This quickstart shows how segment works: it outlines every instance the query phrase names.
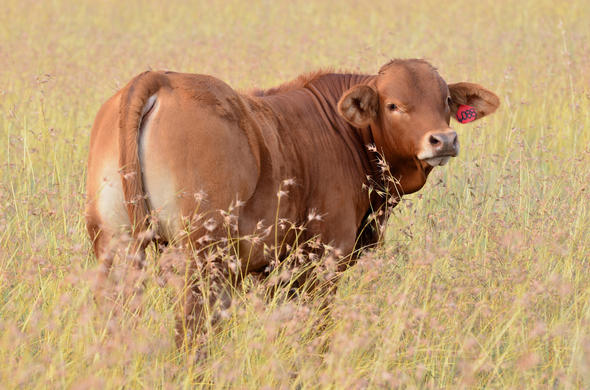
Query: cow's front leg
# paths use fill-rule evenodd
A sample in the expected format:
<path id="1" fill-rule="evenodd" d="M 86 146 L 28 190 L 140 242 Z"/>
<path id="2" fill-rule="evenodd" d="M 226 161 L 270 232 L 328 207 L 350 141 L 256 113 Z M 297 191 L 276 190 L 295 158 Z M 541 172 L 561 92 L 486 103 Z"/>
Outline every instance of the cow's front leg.
<path id="1" fill-rule="evenodd" d="M 355 223 L 352 213 L 340 212 L 331 214 L 312 214 L 306 227 L 307 241 L 305 251 L 309 260 L 305 271 L 300 274 L 295 284 L 299 286 L 305 286 L 305 291 L 322 294 L 335 288 L 339 276 L 351 263 L 357 235 Z"/>

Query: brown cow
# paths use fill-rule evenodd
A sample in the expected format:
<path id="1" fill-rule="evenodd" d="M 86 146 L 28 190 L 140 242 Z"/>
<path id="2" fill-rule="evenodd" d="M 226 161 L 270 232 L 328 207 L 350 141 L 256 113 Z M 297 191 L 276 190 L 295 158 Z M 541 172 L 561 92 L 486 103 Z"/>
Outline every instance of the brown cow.
<path id="1" fill-rule="evenodd" d="M 421 189 L 434 166 L 443 165 L 459 151 L 457 135 L 449 125 L 451 117 L 471 106 L 472 117 L 479 119 L 495 111 L 499 105 L 498 96 L 479 85 L 465 82 L 448 85 L 431 65 L 423 60 L 392 60 L 382 67 L 377 75 L 319 72 L 303 76 L 271 90 L 239 93 L 220 80 L 204 75 L 148 71 L 137 76 L 105 103 L 98 113 L 92 130 L 88 168 L 86 219 L 96 256 L 109 266 L 107 251 L 110 240 L 123 229 L 135 232 L 137 252 L 141 255 L 151 235 L 141 234 L 149 225 L 162 240 L 187 242 L 196 250 L 204 246 L 203 236 L 211 240 L 227 237 L 219 211 L 241 202 L 234 210 L 239 237 L 255 234 L 262 224 L 272 230 L 260 242 L 241 240 L 238 245 L 243 272 L 263 270 L 272 256 L 264 255 L 263 246 L 284 242 L 289 244 L 294 238 L 276 226 L 277 217 L 306 227 L 303 239 L 315 237 L 337 249 L 344 259 L 355 251 L 359 239 L 364 243 L 375 243 L 375 236 L 361 234 L 368 212 L 382 206 L 383 199 L 367 191 L 368 184 L 388 186 L 391 193 L 408 194 Z M 199 316 L 200 307 L 189 292 L 184 314 Z M 383 182 L 378 156 L 385 159 L 395 180 Z M 196 213 L 207 216 L 208 223 L 191 224 L 189 234 L 182 234 Z M 277 196 L 285 179 L 292 179 L 286 196 Z M 322 216 L 308 221 L 310 214 Z"/>

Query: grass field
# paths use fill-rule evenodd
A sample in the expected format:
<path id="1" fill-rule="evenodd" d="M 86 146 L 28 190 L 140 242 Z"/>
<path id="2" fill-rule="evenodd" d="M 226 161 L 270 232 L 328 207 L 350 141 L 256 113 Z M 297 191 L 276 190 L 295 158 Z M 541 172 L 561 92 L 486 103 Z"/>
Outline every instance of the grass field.
<path id="1" fill-rule="evenodd" d="M 190 388 L 201 386 L 220 388 L 590 388 L 590 3 L 586 1 L 426 1 L 365 2 L 357 1 L 202 2 L 110 1 L 2 1 L 0 19 L 0 388 Z M 171 289 L 159 287 L 155 276 L 147 279 L 139 310 L 134 306 L 99 306 L 94 301 L 91 284 L 96 267 L 84 226 L 83 213 L 85 172 L 90 126 L 100 105 L 134 75 L 149 68 L 213 74 L 239 89 L 274 86 L 303 72 L 327 66 L 371 73 L 393 57 L 422 57 L 432 62 L 448 82 L 475 81 L 498 93 L 503 103 L 498 113 L 474 124 L 455 126 L 462 142 L 461 155 L 433 173 L 424 189 L 402 201 L 391 218 L 386 245 L 344 273 L 327 320 L 322 305 L 312 301 L 275 299 L 265 303 L 255 289 L 241 295 L 216 334 L 205 340 L 206 354 L 175 347 Z M 149 261 L 148 276 L 156 273 L 155 261 Z"/>

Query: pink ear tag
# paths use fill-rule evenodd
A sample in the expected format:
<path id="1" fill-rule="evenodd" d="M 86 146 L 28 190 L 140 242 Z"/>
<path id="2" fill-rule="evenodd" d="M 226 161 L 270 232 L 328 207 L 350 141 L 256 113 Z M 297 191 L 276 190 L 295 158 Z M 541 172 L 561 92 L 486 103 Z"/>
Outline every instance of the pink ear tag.
<path id="1" fill-rule="evenodd" d="M 456 119 L 462 124 L 467 123 L 473 121 L 477 119 L 477 115 L 476 111 L 473 107 L 466 105 L 459 105 L 456 115 Z"/>

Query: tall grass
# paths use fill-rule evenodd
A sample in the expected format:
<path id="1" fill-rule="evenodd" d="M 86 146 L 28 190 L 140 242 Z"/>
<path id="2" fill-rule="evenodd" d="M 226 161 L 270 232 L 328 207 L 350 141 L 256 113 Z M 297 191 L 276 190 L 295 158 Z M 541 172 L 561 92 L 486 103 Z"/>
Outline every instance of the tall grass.
<path id="1" fill-rule="evenodd" d="M 172 388 L 202 386 L 246 388 L 545 388 L 590 388 L 590 67 L 590 2 L 498 1 L 440 3 L 436 1 L 357 2 L 229 2 L 216 3 L 33 1 L 4 0 L 0 18 L 0 387 L 13 388 Z M 313 300 L 287 300 L 283 291 L 268 300 L 254 283 L 241 293 L 216 332 L 205 340 L 205 352 L 175 348 L 173 292 L 160 286 L 153 254 L 139 311 L 132 305 L 96 305 L 91 284 L 95 266 L 83 222 L 84 177 L 90 125 L 100 105 L 132 76 L 148 68 L 214 74 L 237 88 L 270 87 L 306 71 L 329 66 L 371 73 L 392 57 L 423 57 L 434 63 L 448 82 L 467 80 L 478 82 L 500 94 L 502 109 L 488 119 L 465 126 L 456 124 L 462 146 L 461 155 L 443 168 L 436 168 L 422 192 L 406 197 L 393 213 L 385 246 L 370 254 L 343 275 L 327 316 L 325 305 Z"/>

